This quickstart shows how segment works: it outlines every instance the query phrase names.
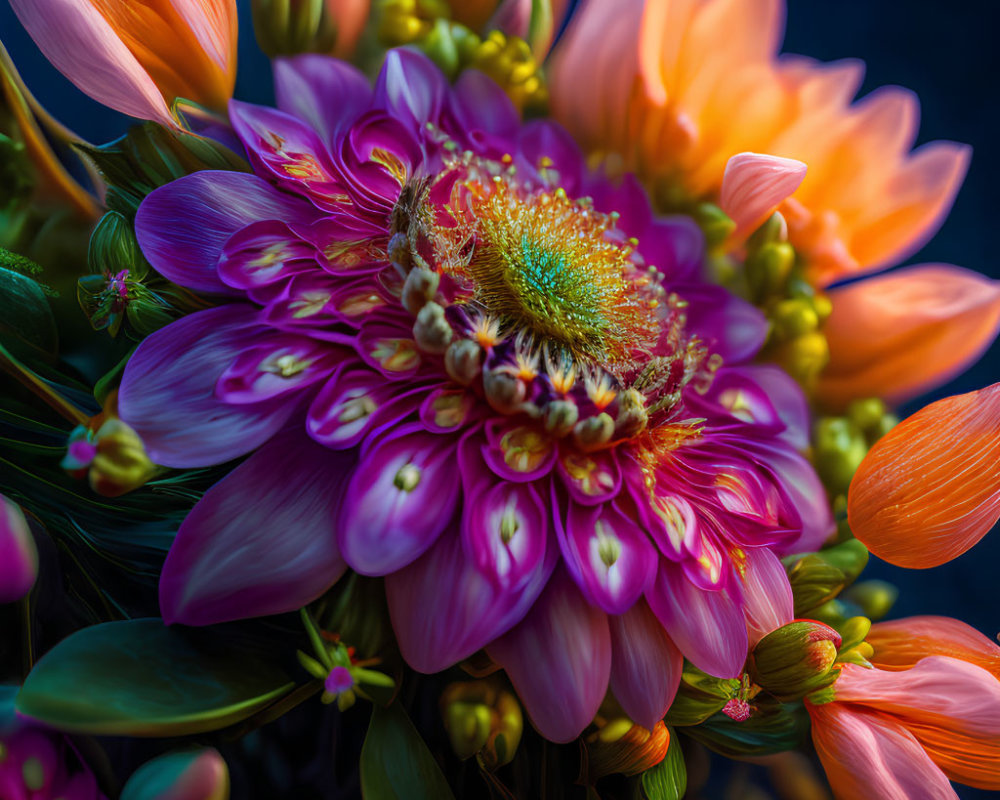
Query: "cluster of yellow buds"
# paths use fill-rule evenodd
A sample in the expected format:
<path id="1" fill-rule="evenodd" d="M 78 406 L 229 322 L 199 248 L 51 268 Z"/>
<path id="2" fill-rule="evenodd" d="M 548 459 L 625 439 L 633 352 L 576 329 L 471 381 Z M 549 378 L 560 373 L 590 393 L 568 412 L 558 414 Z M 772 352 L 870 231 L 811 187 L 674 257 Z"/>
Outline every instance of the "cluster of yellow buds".
<path id="1" fill-rule="evenodd" d="M 458 11 L 442 0 L 385 0 L 381 5 L 377 31 L 380 42 L 387 46 L 416 45 L 426 54 L 449 76 L 454 77 L 464 69 L 473 68 L 484 72 L 502 87 L 519 109 L 543 107 L 547 100 L 547 90 L 541 69 L 530 46 L 523 38 L 495 30 L 482 35 L 455 18 Z"/>
<path id="2" fill-rule="evenodd" d="M 764 311 L 770 322 L 769 336 L 763 357 L 779 364 L 809 391 L 829 361 L 829 346 L 821 328 L 833 309 L 829 297 L 813 286 L 805 277 L 795 250 L 787 238 L 787 224 L 782 215 L 776 211 L 747 241 L 744 273 L 748 298 Z"/>
<path id="3" fill-rule="evenodd" d="M 847 408 L 844 416 L 824 416 L 816 421 L 813 433 L 813 461 L 817 471 L 831 497 L 835 498 L 846 493 L 854 473 L 872 445 L 898 422 L 898 418 L 889 410 L 880 398 L 866 398 L 853 401 Z"/>
<path id="4" fill-rule="evenodd" d="M 508 763 L 514 758 L 523 730 L 523 713 L 515 695 L 501 684 L 489 679 L 452 683 L 443 692 L 440 701 L 441 714 L 454 752 L 463 760 L 476 756 L 482 768 L 492 771 Z"/>

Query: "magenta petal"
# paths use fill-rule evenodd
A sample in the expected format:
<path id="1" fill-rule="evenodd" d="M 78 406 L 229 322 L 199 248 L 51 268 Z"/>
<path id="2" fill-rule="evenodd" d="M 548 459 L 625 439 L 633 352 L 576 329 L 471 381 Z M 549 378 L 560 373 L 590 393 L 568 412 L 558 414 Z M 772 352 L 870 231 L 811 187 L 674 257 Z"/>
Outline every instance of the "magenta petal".
<path id="1" fill-rule="evenodd" d="M 281 398 L 263 403 L 228 405 L 215 395 L 216 383 L 224 371 L 241 353 L 255 342 L 257 310 L 242 304 L 230 304 L 191 314 L 155 332 L 142 342 L 126 365 L 119 393 L 119 414 L 141 435 L 151 460 L 160 465 L 183 468 L 218 464 L 246 453 L 263 443 L 281 428 L 294 408 L 295 399 Z"/>
<path id="2" fill-rule="evenodd" d="M 268 339 L 258 345 L 246 348 L 221 375 L 216 387 L 216 396 L 227 403 L 236 404 L 257 403 L 300 390 L 330 375 L 336 368 L 339 361 L 345 357 L 346 351 L 323 342 L 301 336 L 269 332 Z"/>
<path id="3" fill-rule="evenodd" d="M 554 547 L 548 548 L 552 556 L 538 563 L 519 585 L 503 587 L 491 581 L 469 561 L 458 535 L 448 531 L 419 559 L 386 577 L 385 582 L 389 609 L 398 644 L 405 659 L 416 670 L 426 673 L 441 671 L 476 652 L 520 622 L 541 592 L 556 562 Z"/>
<path id="4" fill-rule="evenodd" d="M 794 617 L 792 592 L 786 571 L 779 558 L 768 547 L 746 548 L 744 562 L 736 569 L 743 600 L 743 605 L 749 637 L 749 644 L 752 648 L 763 636 L 792 621 Z"/>
<path id="5" fill-rule="evenodd" d="M 35 544 L 24 515 L 17 505 L 0 494 L 0 603 L 9 603 L 21 599 L 30 591 L 36 578 L 38 569 L 38 556 Z"/>
<path id="6" fill-rule="evenodd" d="M 316 54 L 305 54 L 289 58 L 277 58 L 273 62 L 277 107 L 283 111 L 296 115 L 321 134 L 327 146 L 332 146 L 337 134 L 351 124 L 371 101 L 372 89 L 366 76 L 350 64 L 330 57 Z"/>
<path id="7" fill-rule="evenodd" d="M 559 540 L 566 566 L 586 597 L 610 614 L 620 614 L 629 609 L 650 585 L 655 575 L 658 557 L 655 547 L 637 523 L 610 505 L 593 507 L 579 505 L 571 500 L 564 523 L 558 526 Z"/>
<path id="8" fill-rule="evenodd" d="M 611 643 L 607 614 L 587 603 L 565 570 L 558 570 L 552 577 L 538 601 L 522 622 L 487 648 L 489 655 L 505 669 L 535 725 L 544 737 L 555 742 L 568 742 L 576 738 L 593 719 L 607 691 L 611 667 Z"/>
<path id="9" fill-rule="evenodd" d="M 181 178 L 154 190 L 143 200 L 136 215 L 136 234 L 143 253 L 157 271 L 180 285 L 200 291 L 228 294 L 235 292 L 218 277 L 216 268 L 226 242 L 236 231 L 261 220 L 310 221 L 317 212 L 304 201 L 280 192 L 257 176 L 238 172 L 202 171 Z"/>
<path id="10" fill-rule="evenodd" d="M 651 729 L 664 717 L 677 692 L 683 667 L 683 657 L 645 601 L 640 601 L 621 616 L 609 616 L 612 647 L 611 688 L 626 714 L 639 725 Z"/>
<path id="11" fill-rule="evenodd" d="M 342 553 L 353 569 L 365 575 L 386 575 L 410 563 L 430 547 L 452 518 L 458 500 L 459 478 L 455 465 L 456 442 L 454 437 L 430 434 L 415 426 L 407 426 L 380 439 L 363 450 L 361 460 L 350 483 L 338 535 Z"/>
<path id="12" fill-rule="evenodd" d="M 393 117 L 410 122 L 414 131 L 421 131 L 426 122 L 436 122 L 441 111 L 448 89 L 444 75 L 433 62 L 421 53 L 403 49 L 389 50 L 377 79 L 375 90 L 375 106 L 388 111 Z"/>
<path id="13" fill-rule="evenodd" d="M 740 605 L 733 601 L 725 591 L 709 591 L 698 588 L 688 580 L 679 566 L 662 559 L 654 585 L 646 594 L 650 606 L 674 642 L 688 660 L 708 674 L 723 678 L 734 678 L 741 674 L 748 650 L 748 640 L 744 617 Z"/>
<path id="14" fill-rule="evenodd" d="M 310 602 L 327 590 L 346 569 L 336 544 L 335 519 L 354 459 L 318 446 L 298 431 L 277 436 L 212 488 L 198 502 L 182 524 L 164 564 L 159 585 L 160 606 L 165 622 L 203 625 L 294 610 Z"/>
<path id="15" fill-rule="evenodd" d="M 461 535 L 467 558 L 489 579 L 498 586 L 516 589 L 531 578 L 546 555 L 551 517 L 533 485 L 498 481 L 483 480 L 473 487 L 467 487 L 464 493 Z M 463 465 L 463 475 L 470 471 Z"/>

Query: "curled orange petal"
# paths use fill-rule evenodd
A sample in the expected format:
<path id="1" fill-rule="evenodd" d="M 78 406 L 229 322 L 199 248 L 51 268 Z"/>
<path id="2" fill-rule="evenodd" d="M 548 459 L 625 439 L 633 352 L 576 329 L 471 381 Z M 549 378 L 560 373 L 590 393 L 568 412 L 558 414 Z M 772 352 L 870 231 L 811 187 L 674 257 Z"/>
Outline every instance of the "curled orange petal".
<path id="1" fill-rule="evenodd" d="M 868 660 L 877 668 L 890 671 L 908 669 L 925 657 L 932 655 L 948 656 L 972 663 L 985 669 L 1000 679 L 1000 645 L 967 624 L 955 619 L 939 616 L 918 616 L 874 624 L 865 640 L 874 648 L 874 653 Z"/>
<path id="2" fill-rule="evenodd" d="M 984 389 L 934 402 L 902 422 L 874 445 L 855 474 L 848 495 L 848 522 L 856 537 L 875 555 L 898 566 L 917 568 L 935 567 L 960 555 L 977 543 L 1000 518 L 1000 383 Z"/>
<path id="3" fill-rule="evenodd" d="M 878 396 L 899 403 L 947 381 L 979 358 L 996 337 L 1000 326 L 1000 283 L 968 270 L 946 265 L 920 265 L 883 274 L 829 291 L 833 310 L 824 330 L 830 346 L 830 362 L 821 377 L 817 396 L 831 408 L 841 408 L 855 398 Z"/>

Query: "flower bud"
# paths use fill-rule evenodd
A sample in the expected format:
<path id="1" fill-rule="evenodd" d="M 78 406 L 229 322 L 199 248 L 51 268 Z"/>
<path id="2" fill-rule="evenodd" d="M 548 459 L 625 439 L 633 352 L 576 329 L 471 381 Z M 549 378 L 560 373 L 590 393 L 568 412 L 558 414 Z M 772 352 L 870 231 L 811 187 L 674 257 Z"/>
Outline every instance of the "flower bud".
<path id="1" fill-rule="evenodd" d="M 594 416 L 588 417 L 576 423 L 573 430 L 573 436 L 578 446 L 585 451 L 596 449 L 610 441 L 615 431 L 615 422 L 607 412 L 602 412 Z"/>
<path id="2" fill-rule="evenodd" d="M 677 694 L 667 713 L 665 721 L 668 726 L 691 726 L 698 725 L 722 709 L 741 690 L 741 681 L 737 679 L 721 679 L 706 674 L 685 661 L 681 680 Z"/>
<path id="3" fill-rule="evenodd" d="M 574 401 L 568 400 L 554 400 L 545 407 L 544 414 L 544 422 L 546 431 L 556 437 L 562 437 L 567 435 L 571 432 L 579 417 L 579 411 Z"/>
<path id="4" fill-rule="evenodd" d="M 609 774 L 635 775 L 650 769 L 660 763 L 666 755 L 670 745 L 670 734 L 664 723 L 660 720 L 651 731 L 626 719 L 616 719 L 603 724 L 598 731 L 587 737 L 585 744 L 587 755 L 587 782 L 592 783 Z"/>
<path id="5" fill-rule="evenodd" d="M 453 331 L 445 316 L 444 309 L 438 304 L 434 302 L 427 302 L 420 310 L 413 328 L 414 338 L 418 346 L 426 352 L 434 354 L 441 354 L 446 351 L 453 338 Z"/>
<path id="6" fill-rule="evenodd" d="M 795 262 L 795 249 L 787 242 L 769 242 L 764 244 L 747 259 L 746 266 L 747 279 L 754 297 L 761 300 L 781 293 L 787 281 Z"/>
<path id="7" fill-rule="evenodd" d="M 35 544 L 26 520 L 18 505 L 0 495 L 0 603 L 9 603 L 21 599 L 31 590 L 38 573 L 38 556 Z"/>
<path id="8" fill-rule="evenodd" d="M 719 206 L 709 203 L 700 203 L 695 210 L 694 216 L 704 233 L 708 249 L 712 249 L 724 243 L 736 228 L 736 224 Z"/>
<path id="9" fill-rule="evenodd" d="M 829 345 L 824 335 L 818 331 L 812 331 L 796 337 L 782 344 L 775 353 L 776 360 L 798 381 L 807 386 L 814 382 L 829 361 L 830 356 Z"/>
<path id="10" fill-rule="evenodd" d="M 451 378 L 457 382 L 466 386 L 472 383 L 480 374 L 482 358 L 482 348 L 475 342 L 467 338 L 450 343 L 445 353 L 445 368 Z"/>
<path id="11" fill-rule="evenodd" d="M 864 581 L 854 585 L 845 593 L 845 599 L 859 606 L 866 617 L 872 620 L 879 620 L 888 614 L 896 600 L 899 593 L 898 589 L 892 584 L 885 581 L 872 579 Z"/>
<path id="12" fill-rule="evenodd" d="M 311 52 L 329 53 L 335 49 L 342 53 L 352 49 L 361 31 L 364 19 L 351 5 L 331 0 L 252 0 L 252 11 L 255 34 L 260 48 L 270 57 Z"/>
<path id="13" fill-rule="evenodd" d="M 481 765 L 491 771 L 513 760 L 523 729 L 523 716 L 516 698 L 510 691 L 489 680 L 452 683 L 443 692 L 440 703 L 443 719 L 454 751 L 462 760 L 477 755 Z"/>
<path id="14" fill-rule="evenodd" d="M 817 330 L 819 323 L 819 317 L 810 301 L 805 298 L 790 298 L 778 302 L 770 314 L 775 336 L 782 340 L 792 339 Z"/>
<path id="15" fill-rule="evenodd" d="M 854 538 L 818 552 L 787 560 L 789 581 L 793 591 L 795 615 L 801 616 L 838 596 L 843 589 L 854 581 L 867 564 L 869 556 L 867 549 Z"/>
<path id="16" fill-rule="evenodd" d="M 628 388 L 618 394 L 618 408 L 614 434 L 615 438 L 630 438 L 638 435 L 645 429 L 648 423 L 648 413 L 645 406 L 645 399 L 639 391 L 633 388 Z"/>
<path id="17" fill-rule="evenodd" d="M 113 418 L 106 421 L 95 434 L 96 451 L 88 472 L 89 483 L 94 491 L 106 497 L 117 497 L 144 485 L 155 473 L 156 467 L 146 454 L 142 440 L 134 430 L 119 419 Z"/>
<path id="18" fill-rule="evenodd" d="M 424 306 L 435 297 L 440 281 L 440 277 L 438 273 L 423 267 L 411 269 L 407 276 L 402 291 L 402 302 L 405 308 L 413 315 L 417 315 Z"/>
<path id="19" fill-rule="evenodd" d="M 504 414 L 511 414 L 521 409 L 527 397 L 527 386 L 523 380 L 502 370 L 486 370 L 483 374 L 483 384 L 487 401 L 497 411 Z"/>
<path id="20" fill-rule="evenodd" d="M 753 649 L 750 660 L 750 674 L 754 682 L 779 700 L 787 702 L 799 699 L 812 692 L 829 686 L 837 678 L 833 668 L 842 640 L 840 635 L 833 629 L 819 622 L 803 620 L 787 624 L 765 636 Z"/>

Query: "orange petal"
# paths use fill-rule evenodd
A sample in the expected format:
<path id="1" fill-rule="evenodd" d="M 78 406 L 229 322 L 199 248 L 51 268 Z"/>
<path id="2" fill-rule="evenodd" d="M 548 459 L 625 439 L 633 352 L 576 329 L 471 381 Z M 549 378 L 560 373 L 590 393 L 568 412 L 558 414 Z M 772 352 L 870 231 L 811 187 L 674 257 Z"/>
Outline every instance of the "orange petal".
<path id="1" fill-rule="evenodd" d="M 848 521 L 855 536 L 877 556 L 896 565 L 913 568 L 933 567 L 959 556 L 980 540 L 1000 517 L 1000 383 L 981 390 L 944 399 L 927 406 L 901 423 L 875 444 L 855 474 L 848 495 Z"/>
<path id="2" fill-rule="evenodd" d="M 732 156 L 727 163 L 722 182 L 719 205 L 726 214 L 734 220 L 736 227 L 732 235 L 736 241 L 754 230 L 770 216 L 782 202 L 796 191 L 806 175 L 807 166 L 800 161 L 769 155 L 745 152 Z"/>
<path id="3" fill-rule="evenodd" d="M 877 623 L 873 626 L 866 640 L 875 650 L 869 661 L 878 668 L 884 670 L 898 670 L 910 668 L 923 658 L 930 655 L 944 655 L 970 662 L 985 669 L 1000 679 L 1000 645 L 965 623 L 951 618 L 938 616 L 919 616 Z"/>
<path id="4" fill-rule="evenodd" d="M 858 397 L 880 396 L 899 403 L 943 383 L 969 366 L 989 347 L 1000 329 L 1000 283 L 968 270 L 945 265 L 921 265 L 894 271 L 829 291 L 834 310 L 824 329 L 831 350 L 830 363 L 820 378 L 819 395 L 823 403 L 837 409 Z"/>
<path id="5" fill-rule="evenodd" d="M 985 790 L 1000 790 L 1000 738 L 975 737 L 952 730 L 945 730 L 930 724 L 911 722 L 905 727 L 914 736 L 932 760 L 951 780 Z"/>

